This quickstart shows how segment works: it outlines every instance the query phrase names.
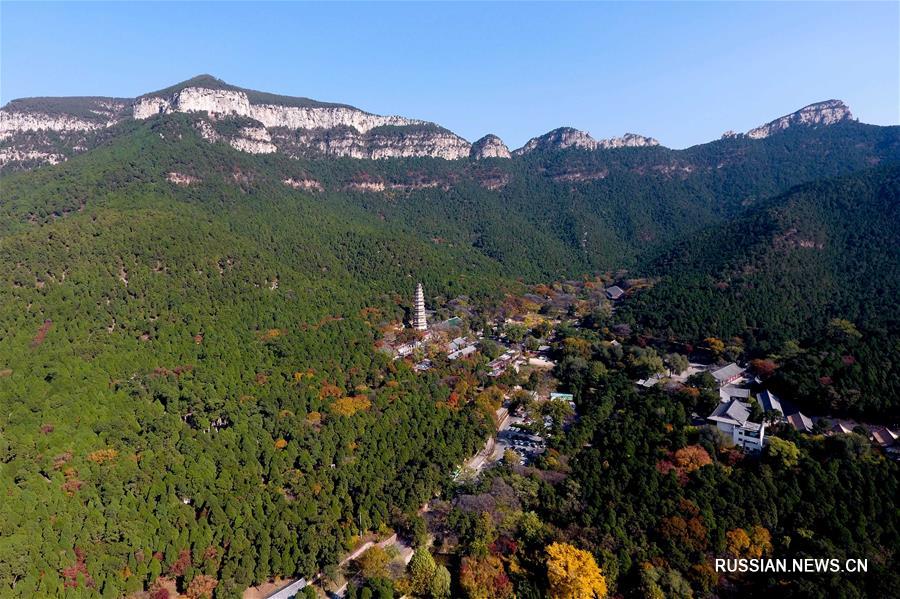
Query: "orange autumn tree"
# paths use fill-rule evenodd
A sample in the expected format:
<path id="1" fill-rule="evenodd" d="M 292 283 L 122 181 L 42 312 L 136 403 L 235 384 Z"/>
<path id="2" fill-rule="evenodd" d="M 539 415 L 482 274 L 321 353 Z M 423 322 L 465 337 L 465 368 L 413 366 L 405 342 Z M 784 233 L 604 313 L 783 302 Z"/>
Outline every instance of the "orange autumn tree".
<path id="1" fill-rule="evenodd" d="M 102 463 L 114 460 L 118 455 L 118 451 L 111 448 L 107 448 L 94 451 L 87 456 L 89 460 L 95 463 L 102 464 Z"/>
<path id="2" fill-rule="evenodd" d="M 214 578 L 204 574 L 200 574 L 193 578 L 186 591 L 186 595 L 191 599 L 212 599 L 213 592 L 218 585 L 218 581 Z"/>
<path id="3" fill-rule="evenodd" d="M 696 445 L 689 445 L 677 450 L 674 455 L 674 461 L 677 468 L 682 472 L 689 473 L 712 463 L 711 458 L 706 450 L 702 446 Z"/>
<path id="4" fill-rule="evenodd" d="M 577 548 L 566 543 L 554 543 L 547 547 L 547 571 L 550 584 L 549 596 L 553 599 L 601 599 L 607 595 L 607 584 L 599 566 L 591 553 Z"/>
<path id="5" fill-rule="evenodd" d="M 777 368 L 777 366 L 773 360 L 769 359 L 755 359 L 750 362 L 752 370 L 758 374 L 761 378 L 766 379 L 772 376 Z"/>

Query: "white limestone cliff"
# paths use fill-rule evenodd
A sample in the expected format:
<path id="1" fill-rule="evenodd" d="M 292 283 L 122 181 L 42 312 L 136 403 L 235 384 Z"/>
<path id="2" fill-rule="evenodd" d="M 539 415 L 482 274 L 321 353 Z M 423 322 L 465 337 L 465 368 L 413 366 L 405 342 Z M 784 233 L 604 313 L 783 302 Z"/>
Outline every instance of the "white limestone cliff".
<path id="1" fill-rule="evenodd" d="M 396 116 L 374 115 L 351 107 L 330 105 L 295 106 L 269 104 L 254 104 L 244 91 L 187 87 L 166 96 L 150 96 L 137 99 L 133 106 L 133 118 L 138 119 L 175 112 L 199 113 L 204 112 L 216 118 L 233 116 L 250 118 L 259 123 L 260 127 L 244 128 L 240 136 L 226 141 L 238 150 L 256 153 L 272 153 L 283 147 L 290 155 L 306 155 L 313 154 L 370 159 L 428 156 L 453 160 L 468 157 L 470 148 L 468 142 L 450 132 L 432 126 L 425 121 Z M 375 132 L 378 127 L 409 127 L 409 131 Z M 210 126 L 202 131 L 207 140 L 220 140 L 221 136 L 212 133 Z"/>
<path id="2" fill-rule="evenodd" d="M 290 155 L 295 157 L 317 155 L 347 157 L 361 159 L 380 159 L 425 156 L 454 160 L 468 157 L 471 145 L 463 139 L 448 131 L 437 129 L 419 129 L 411 127 L 405 131 L 390 130 L 382 133 L 376 130 L 363 134 L 348 128 L 331 131 L 323 129 L 305 130 L 290 134 L 278 129 L 273 134 L 273 141 Z"/>
<path id="3" fill-rule="evenodd" d="M 55 115 L 33 112 L 24 112 L 0 110 L 0 140 L 4 140 L 19 132 L 46 131 L 66 132 L 81 131 L 89 131 L 110 126 L 114 122 L 97 123 L 67 115 Z"/>
<path id="4" fill-rule="evenodd" d="M 164 114 L 176 112 L 206 112 L 210 114 L 244 116 L 260 122 L 265 128 L 280 127 L 291 129 L 329 129 L 341 126 L 350 126 L 362 133 L 379 126 L 391 125 L 400 126 L 426 123 L 424 121 L 395 116 L 382 116 L 370 114 L 354 108 L 338 106 L 319 106 L 307 107 L 266 104 L 252 104 L 246 92 L 238 91 L 188 87 L 164 97 L 152 96 L 137 99 L 133 106 L 133 118 L 144 119 L 157 114 Z"/>
<path id="5" fill-rule="evenodd" d="M 363 159 L 430 157 L 450 160 L 508 158 L 540 150 L 561 150 L 569 148 L 592 150 L 658 146 L 657 139 L 629 133 L 624 136 L 598 140 L 583 131 L 565 126 L 530 140 L 512 153 L 499 137 L 489 134 L 472 144 L 452 132 L 422 120 L 371 114 L 350 106 L 323 103 L 301 98 L 288 98 L 237 88 L 209 76 L 199 76 L 178 86 L 134 99 L 99 97 L 57 98 L 29 98 L 10 102 L 0 110 L 0 167 L 29 168 L 41 163 L 54 164 L 94 147 L 109 136 L 102 132 L 130 117 L 141 121 L 159 114 L 194 113 L 193 125 L 206 141 L 226 143 L 239 151 L 260 154 L 280 152 L 292 157 L 347 157 Z M 854 119 L 848 107 L 837 99 L 810 105 L 742 134 L 727 132 L 723 138 L 762 139 L 792 127 L 824 127 Z M 223 127 L 221 121 L 235 120 Z"/>
<path id="6" fill-rule="evenodd" d="M 0 166 L 15 163 L 59 164 L 65 160 L 65 156 L 58 153 L 48 152 L 44 152 L 36 150 L 22 150 L 14 148 L 0 148 Z"/>
<path id="7" fill-rule="evenodd" d="M 275 153 L 278 147 L 274 145 L 268 132 L 264 127 L 245 127 L 240 130 L 240 135 L 234 138 L 229 140 L 230 145 L 236 149 L 246 152 L 256 154 Z"/>

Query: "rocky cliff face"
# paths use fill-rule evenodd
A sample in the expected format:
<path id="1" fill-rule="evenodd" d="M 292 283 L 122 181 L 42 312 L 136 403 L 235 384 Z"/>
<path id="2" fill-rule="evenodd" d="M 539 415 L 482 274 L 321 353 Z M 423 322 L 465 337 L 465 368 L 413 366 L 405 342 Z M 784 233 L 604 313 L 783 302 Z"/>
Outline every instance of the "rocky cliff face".
<path id="1" fill-rule="evenodd" d="M 200 120 L 194 126 L 204 139 L 212 143 L 221 141 L 229 144 L 235 149 L 249 153 L 258 154 L 275 153 L 278 148 L 272 142 L 271 137 L 266 129 L 260 126 L 245 126 L 240 128 L 236 134 L 226 135 L 220 134 L 207 120 Z"/>
<path id="2" fill-rule="evenodd" d="M 588 150 L 611 149 L 626 147 L 637 147 L 656 146 L 660 143 L 655 139 L 635 134 L 628 133 L 621 137 L 597 140 L 591 137 L 588 133 L 572 128 L 564 127 L 549 132 L 542 136 L 533 138 L 522 147 L 513 153 L 517 155 L 523 155 L 534 151 L 553 150 L 561 150 L 571 148 L 579 148 Z"/>
<path id="3" fill-rule="evenodd" d="M 752 139 L 762 139 L 795 126 L 813 127 L 828 126 L 845 121 L 855 120 L 848 106 L 840 100 L 830 100 L 809 105 L 791 114 L 782 117 L 747 132 L 746 136 Z"/>
<path id="4" fill-rule="evenodd" d="M 470 157 L 477 160 L 488 158 L 511 158 L 511 154 L 508 148 L 498 136 L 492 134 L 488 134 L 472 144 Z"/>
<path id="5" fill-rule="evenodd" d="M 109 125 L 92 122 L 63 114 L 54 115 L 43 113 L 28 113 L 0 111 L 0 140 L 5 140 L 18 133 L 27 132 L 48 131 L 61 132 L 90 131 Z"/>
<path id="6" fill-rule="evenodd" d="M 531 139 L 525 145 L 514 152 L 517 155 L 523 155 L 535 151 L 550 149 L 565 149 L 575 147 L 575 148 L 592 149 L 596 149 L 596 141 L 588 133 L 572 128 L 564 127 L 556 129 L 545 134 Z"/>
<path id="7" fill-rule="evenodd" d="M 77 147 L 91 148 L 87 135 L 111 127 L 126 118 L 141 120 L 161 114 L 182 113 L 204 114 L 208 122 L 194 124 L 201 135 L 209 142 L 224 142 L 241 151 L 252 153 L 269 153 L 283 151 L 295 157 L 334 156 L 373 159 L 432 157 L 452 160 L 468 158 L 471 146 L 467 141 L 447 130 L 422 120 L 372 114 L 349 106 L 272 95 L 234 87 L 208 76 L 200 76 L 182 84 L 134 99 L 47 98 L 12 102 L 0 111 L 0 164 L 28 168 L 44 163 L 57 163 L 74 154 Z M 222 132 L 215 125 L 231 118 L 242 125 L 238 131 Z M 60 145 L 70 151 L 59 152 Z"/>
<path id="8" fill-rule="evenodd" d="M 29 98 L 12 101 L 0 110 L 0 167 L 29 168 L 43 164 L 56 164 L 79 152 L 85 151 L 95 144 L 96 133 L 110 127 L 125 118 L 129 100 L 116 98 Z"/>
<path id="9" fill-rule="evenodd" d="M 317 155 L 375 159 L 427 156 L 452 160 L 467 157 L 470 146 L 466 141 L 452 133 L 424 121 L 395 116 L 374 115 L 348 106 L 326 105 L 297 106 L 254 103 L 246 91 L 187 87 L 163 96 L 150 96 L 137 99 L 133 107 L 133 118 L 138 119 L 175 112 L 206 113 L 217 118 L 234 116 L 248 118 L 258 123 L 260 127 L 244 128 L 240 137 L 225 140 L 237 149 L 255 153 L 270 153 L 280 149 L 295 157 L 309 157 Z"/>
<path id="10" fill-rule="evenodd" d="M 332 129 L 308 129 L 292 130 L 281 128 L 272 130 L 273 140 L 283 152 L 293 157 L 335 156 L 362 159 L 380 159 L 425 156 L 454 160 L 468 157 L 471 145 L 463 139 L 449 131 L 433 125 L 409 125 L 377 127 L 362 133 L 350 127 L 343 126 Z"/>

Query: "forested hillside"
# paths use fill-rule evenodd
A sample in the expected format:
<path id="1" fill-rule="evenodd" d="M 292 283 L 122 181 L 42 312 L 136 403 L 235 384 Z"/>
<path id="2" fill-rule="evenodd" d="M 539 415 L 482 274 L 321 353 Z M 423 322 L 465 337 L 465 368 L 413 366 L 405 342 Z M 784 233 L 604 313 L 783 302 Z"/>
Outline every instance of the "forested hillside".
<path id="1" fill-rule="evenodd" d="M 710 337 L 725 339 L 742 336 L 757 353 L 773 353 L 786 358 L 789 396 L 809 397 L 814 410 L 897 417 L 897 339 L 900 284 L 900 170 L 896 165 L 861 172 L 847 177 L 808 184 L 760 204 L 749 213 L 722 226 L 710 228 L 675 245 L 647 268 L 660 278 L 650 289 L 638 294 L 622 311 L 623 317 L 636 320 L 659 335 L 699 342 Z M 849 322 L 851 333 L 827 331 L 834 318 Z M 801 355 L 797 343 L 818 348 Z M 842 356 L 857 356 L 852 363 L 841 364 Z M 830 377 L 827 386 L 817 382 L 823 376 Z M 831 356 L 823 360 L 824 350 Z"/>

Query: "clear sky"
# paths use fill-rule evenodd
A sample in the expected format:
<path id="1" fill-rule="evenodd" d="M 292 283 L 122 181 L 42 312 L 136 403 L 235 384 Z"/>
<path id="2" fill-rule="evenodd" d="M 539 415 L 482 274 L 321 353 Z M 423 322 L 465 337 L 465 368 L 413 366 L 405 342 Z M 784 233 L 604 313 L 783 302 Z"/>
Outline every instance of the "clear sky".
<path id="1" fill-rule="evenodd" d="M 372 112 L 422 118 L 442 124 L 471 141 L 491 131 L 514 148 L 531 137 L 563 125 L 585 129 L 598 138 L 633 132 L 653 136 L 669 147 L 683 147 L 717 138 L 727 129 L 743 131 L 817 100 L 843 98 L 861 121 L 879 124 L 900 123 L 900 3 L 696 3 L 458 4 L 368 3 L 18 3 L 1 1 L 0 10 L 0 100 L 43 95 L 103 95 L 132 97 L 205 72 L 247 88 L 351 104 Z"/>

